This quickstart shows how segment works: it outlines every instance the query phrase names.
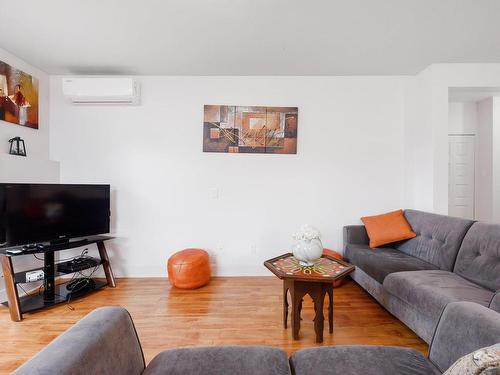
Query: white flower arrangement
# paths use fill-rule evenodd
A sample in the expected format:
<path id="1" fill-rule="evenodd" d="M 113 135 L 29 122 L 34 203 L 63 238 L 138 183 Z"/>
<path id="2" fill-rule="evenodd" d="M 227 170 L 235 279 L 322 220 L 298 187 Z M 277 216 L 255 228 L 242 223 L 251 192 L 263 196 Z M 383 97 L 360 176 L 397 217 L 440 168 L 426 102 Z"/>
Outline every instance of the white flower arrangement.
<path id="1" fill-rule="evenodd" d="M 306 224 L 307 225 L 302 225 L 299 231 L 297 232 L 292 236 L 294 240 L 299 241 L 310 241 L 314 239 L 319 239 L 321 238 L 321 234 L 319 230 L 314 227 L 311 226 Z"/>

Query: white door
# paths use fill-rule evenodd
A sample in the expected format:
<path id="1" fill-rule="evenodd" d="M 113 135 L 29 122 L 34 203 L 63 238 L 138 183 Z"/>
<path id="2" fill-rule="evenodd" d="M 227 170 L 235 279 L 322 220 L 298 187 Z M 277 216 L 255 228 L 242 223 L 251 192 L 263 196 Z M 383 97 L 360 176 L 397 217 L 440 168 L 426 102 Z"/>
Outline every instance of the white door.
<path id="1" fill-rule="evenodd" d="M 475 183 L 475 159 L 474 155 L 475 147 L 475 137 L 472 135 L 449 135 L 449 215 L 459 217 L 470 219 L 474 219 L 474 205 Z"/>

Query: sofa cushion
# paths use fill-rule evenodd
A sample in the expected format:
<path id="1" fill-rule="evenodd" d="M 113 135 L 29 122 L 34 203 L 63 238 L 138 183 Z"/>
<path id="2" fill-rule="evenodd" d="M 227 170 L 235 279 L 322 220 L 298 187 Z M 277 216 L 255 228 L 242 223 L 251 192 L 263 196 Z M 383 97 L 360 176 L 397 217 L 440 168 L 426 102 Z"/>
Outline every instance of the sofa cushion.
<path id="1" fill-rule="evenodd" d="M 409 375 L 418 375 L 441 374 L 436 369 L 422 354 L 415 350 L 401 347 L 381 346 L 335 346 L 331 347 L 323 347 L 306 349 L 298 351 L 292 355 L 290 361 L 294 375 L 333 375 L 337 374 L 342 375 L 357 374 L 384 375 L 388 374 Z"/>
<path id="2" fill-rule="evenodd" d="M 367 274 L 382 284 L 387 275 L 396 272 L 404 271 L 427 270 L 437 269 L 437 267 L 420 259 L 413 257 L 393 248 L 381 248 L 374 250 L 366 245 L 355 245 L 347 244 L 345 250 L 345 258 L 351 263 L 360 268 Z"/>
<path id="3" fill-rule="evenodd" d="M 445 306 L 450 302 L 465 301 L 475 302 L 484 306 L 488 306 L 493 294 L 492 292 L 463 278 L 456 274 L 451 272 L 438 270 L 427 270 L 425 271 L 403 272 L 394 273 L 387 276 L 384 281 L 383 286 L 386 291 L 398 298 L 412 307 L 416 310 L 437 322 Z"/>
<path id="4" fill-rule="evenodd" d="M 456 257 L 465 235 L 473 223 L 473 221 L 464 219 L 418 211 L 412 210 L 405 210 L 405 216 L 417 236 L 407 241 L 393 245 L 396 249 L 432 264 L 443 270 L 452 271 Z"/>
<path id="5" fill-rule="evenodd" d="M 468 279 L 493 291 L 500 290 L 500 224 L 475 223 L 470 229 L 464 239 L 461 247 L 459 251 L 454 269 L 454 272 Z"/>
<path id="6" fill-rule="evenodd" d="M 407 220 L 404 216 L 402 210 L 395 211 L 379 215 L 362 217 L 361 219 L 365 226 L 369 239 L 369 245 L 371 248 L 375 248 L 396 242 L 413 238 L 416 236 Z"/>
<path id="7" fill-rule="evenodd" d="M 248 346 L 228 346 L 224 347 L 210 347 L 179 349 L 166 350 L 157 355 L 149 364 L 142 375 L 217 375 L 221 374 L 256 375 L 289 375 L 290 371 L 287 354 L 279 349 L 270 347 Z"/>

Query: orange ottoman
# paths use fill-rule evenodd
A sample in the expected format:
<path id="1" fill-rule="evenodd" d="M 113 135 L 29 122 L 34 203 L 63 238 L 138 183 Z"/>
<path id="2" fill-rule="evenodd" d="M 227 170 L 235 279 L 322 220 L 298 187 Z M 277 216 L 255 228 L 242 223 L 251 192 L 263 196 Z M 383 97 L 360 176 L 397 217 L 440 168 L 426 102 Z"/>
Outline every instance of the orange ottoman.
<path id="1" fill-rule="evenodd" d="M 327 255 L 332 257 L 338 259 L 342 260 L 343 259 L 342 255 L 335 251 L 328 249 L 324 248 L 323 251 L 323 255 Z M 342 285 L 344 280 L 342 279 L 338 279 L 333 282 L 333 286 L 334 288 L 338 287 Z"/>
<path id="2" fill-rule="evenodd" d="M 195 289 L 205 285 L 210 281 L 211 271 L 209 257 L 208 253 L 204 250 L 198 249 L 185 249 L 174 254 L 168 259 L 167 268 L 169 281 L 174 286 L 181 289 Z"/>

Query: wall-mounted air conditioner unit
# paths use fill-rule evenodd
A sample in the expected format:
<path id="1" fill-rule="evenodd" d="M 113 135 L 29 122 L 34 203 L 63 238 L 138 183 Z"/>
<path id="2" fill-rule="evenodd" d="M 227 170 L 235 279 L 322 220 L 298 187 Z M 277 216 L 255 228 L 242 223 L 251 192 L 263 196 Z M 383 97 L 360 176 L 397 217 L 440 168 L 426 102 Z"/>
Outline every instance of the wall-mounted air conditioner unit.
<path id="1" fill-rule="evenodd" d="M 62 84 L 63 93 L 73 104 L 115 104 L 138 105 L 140 101 L 140 88 L 138 82 L 132 78 L 128 77 L 68 77 L 63 79 Z"/>

